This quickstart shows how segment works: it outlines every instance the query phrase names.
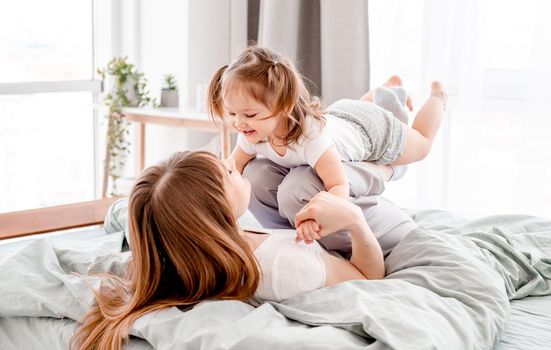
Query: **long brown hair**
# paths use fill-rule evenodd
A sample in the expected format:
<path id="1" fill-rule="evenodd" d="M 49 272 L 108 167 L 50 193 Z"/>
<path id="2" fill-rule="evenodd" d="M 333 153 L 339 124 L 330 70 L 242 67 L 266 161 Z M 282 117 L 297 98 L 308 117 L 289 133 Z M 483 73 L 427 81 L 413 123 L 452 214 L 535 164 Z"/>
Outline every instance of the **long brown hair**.
<path id="1" fill-rule="evenodd" d="M 304 83 L 302 76 L 288 59 L 273 50 L 256 46 L 249 46 L 229 65 L 224 65 L 215 71 L 208 86 L 208 110 L 211 117 L 224 120 L 225 112 L 223 98 L 225 94 L 231 93 L 232 89 L 244 89 L 246 95 L 268 107 L 272 112 L 272 117 L 285 117 L 285 129 L 287 133 L 282 138 L 286 145 L 295 143 L 305 134 L 304 126 L 307 118 L 313 118 L 321 122 L 321 126 L 324 122 L 319 99 L 310 95 Z"/>
<path id="2" fill-rule="evenodd" d="M 259 283 L 260 273 L 253 252 L 239 233 L 237 223 L 224 191 L 224 173 L 220 161 L 212 154 L 205 152 L 181 152 L 175 154 L 166 161 L 147 169 L 140 175 L 131 192 L 129 200 L 129 223 L 132 258 L 126 277 L 106 276 L 100 290 L 96 291 L 97 305 L 86 314 L 80 327 L 71 342 L 71 347 L 81 349 L 119 349 L 128 338 L 129 327 L 139 317 L 149 312 L 172 306 L 193 305 L 202 300 L 211 299 L 246 300 L 254 294 Z"/>

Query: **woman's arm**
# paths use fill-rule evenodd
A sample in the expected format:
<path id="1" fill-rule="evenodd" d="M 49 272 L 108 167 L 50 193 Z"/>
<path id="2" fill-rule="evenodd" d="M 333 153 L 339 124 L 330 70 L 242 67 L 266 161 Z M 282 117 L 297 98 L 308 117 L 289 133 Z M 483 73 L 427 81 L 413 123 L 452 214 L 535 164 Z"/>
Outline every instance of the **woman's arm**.
<path id="1" fill-rule="evenodd" d="M 314 220 L 317 224 L 316 230 L 306 232 L 297 230 L 297 240 L 302 240 L 319 239 L 332 233 L 342 230 L 349 230 L 351 235 L 352 249 L 352 256 L 350 262 L 365 278 L 372 279 L 379 279 L 384 277 L 384 261 L 381 248 L 366 221 L 360 208 L 346 200 L 326 192 L 320 192 L 296 215 L 295 222 L 297 228 L 303 221 L 310 220 Z M 338 280 L 340 276 L 333 276 Z M 338 273 L 338 269 L 335 269 L 336 273 Z M 330 268 L 327 272 L 331 272 Z"/>
<path id="2" fill-rule="evenodd" d="M 350 192 L 348 180 L 344 167 L 341 162 L 341 158 L 335 146 L 332 146 L 326 150 L 315 164 L 315 169 L 318 175 L 324 184 L 325 189 L 329 192 L 341 198 L 348 198 Z"/>
<path id="3" fill-rule="evenodd" d="M 384 278 L 385 273 L 384 266 L 384 260 L 381 248 L 364 218 L 362 213 L 362 219 L 353 224 L 350 229 L 352 246 L 352 255 L 350 261 L 367 279 L 379 279 Z"/>

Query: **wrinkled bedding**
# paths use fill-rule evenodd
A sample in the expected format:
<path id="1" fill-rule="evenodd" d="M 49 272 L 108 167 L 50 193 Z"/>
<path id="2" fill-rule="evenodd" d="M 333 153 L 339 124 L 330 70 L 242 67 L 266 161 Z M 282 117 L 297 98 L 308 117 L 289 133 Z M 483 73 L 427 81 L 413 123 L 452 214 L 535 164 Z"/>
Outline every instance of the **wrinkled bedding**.
<path id="1" fill-rule="evenodd" d="M 511 315 L 511 300 L 520 302 L 542 298 L 548 302 L 551 294 L 551 221 L 527 216 L 497 216 L 471 221 L 440 211 L 411 212 L 420 226 L 399 243 L 385 261 L 387 278 L 377 281 L 351 281 L 325 288 L 279 303 L 265 303 L 258 307 L 235 301 L 209 301 L 201 303 L 188 311 L 172 308 L 145 315 L 132 325 L 130 349 L 157 348 L 252 349 L 268 348 L 303 349 L 482 349 L 499 348 L 501 338 L 515 344 L 515 333 L 506 333 Z M 124 234 L 120 231 L 81 242 L 37 239 L 9 257 L 0 260 L 0 348 L 8 348 L 17 341 L 10 332 L 18 324 L 30 324 L 43 317 L 47 320 L 62 319 L 62 334 L 57 336 L 65 347 L 76 323 L 95 300 L 89 287 L 97 287 L 100 281 L 94 277 L 84 278 L 73 273 L 86 274 L 107 271 L 122 274 L 131 255 L 125 251 Z"/>

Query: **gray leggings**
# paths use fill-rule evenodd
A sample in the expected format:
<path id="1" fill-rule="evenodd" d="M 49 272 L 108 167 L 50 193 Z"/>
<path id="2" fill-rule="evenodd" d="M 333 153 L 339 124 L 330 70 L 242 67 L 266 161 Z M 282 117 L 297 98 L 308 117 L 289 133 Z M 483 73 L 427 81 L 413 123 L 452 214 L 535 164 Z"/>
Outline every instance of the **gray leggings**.
<path id="1" fill-rule="evenodd" d="M 293 228 L 295 215 L 317 193 L 324 190 L 324 185 L 313 169 L 307 165 L 289 169 L 278 165 L 264 158 L 255 158 L 244 168 L 244 175 L 252 184 L 251 200 L 248 208 L 265 228 L 281 228 L 286 229 Z M 368 223 L 379 242 L 385 255 L 389 253 L 397 243 L 411 231 L 416 225 L 410 217 L 391 202 L 379 196 L 384 190 L 384 182 L 376 170 L 366 163 L 360 162 L 343 163 L 350 183 L 351 201 L 361 208 Z M 345 232 L 339 232 L 325 237 L 320 241 L 327 250 L 335 250 L 344 255 L 349 257 L 351 250 L 350 236 Z"/>

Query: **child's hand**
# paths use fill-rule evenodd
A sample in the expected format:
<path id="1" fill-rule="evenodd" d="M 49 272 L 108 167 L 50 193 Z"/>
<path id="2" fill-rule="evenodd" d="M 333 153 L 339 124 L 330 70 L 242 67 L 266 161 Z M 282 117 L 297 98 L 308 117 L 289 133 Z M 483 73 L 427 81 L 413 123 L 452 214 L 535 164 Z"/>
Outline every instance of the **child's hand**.
<path id="1" fill-rule="evenodd" d="M 220 160 L 222 161 L 221 162 L 226 169 L 231 172 L 235 170 L 236 170 L 236 163 L 234 159 L 235 158 L 229 157 L 225 159 Z"/>
<path id="2" fill-rule="evenodd" d="M 320 239 L 321 237 L 319 233 L 320 228 L 316 221 L 312 220 L 305 220 L 300 223 L 297 228 L 297 233 L 296 240 L 297 242 L 304 241 L 308 244 L 313 243 L 314 239 Z"/>
<path id="3" fill-rule="evenodd" d="M 365 219 L 362 211 L 359 207 L 348 200 L 339 197 L 327 192 L 322 191 L 315 195 L 308 204 L 303 207 L 295 216 L 295 225 L 297 228 L 297 236 L 302 223 L 313 221 L 318 229 L 314 231 L 318 237 L 324 237 L 335 232 L 345 229 L 349 230 L 361 222 L 365 223 Z"/>

